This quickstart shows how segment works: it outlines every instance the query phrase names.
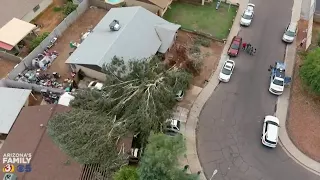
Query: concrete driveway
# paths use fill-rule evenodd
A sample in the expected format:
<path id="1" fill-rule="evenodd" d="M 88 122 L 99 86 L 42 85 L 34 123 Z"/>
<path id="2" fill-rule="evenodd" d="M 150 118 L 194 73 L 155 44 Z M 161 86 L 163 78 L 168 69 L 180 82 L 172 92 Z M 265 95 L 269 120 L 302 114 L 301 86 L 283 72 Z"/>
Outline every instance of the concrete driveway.
<path id="1" fill-rule="evenodd" d="M 261 144 L 262 122 L 265 115 L 274 115 L 277 97 L 268 92 L 269 80 L 269 76 L 268 67 L 276 61 L 283 61 L 285 52 L 285 45 L 281 40 L 282 35 L 291 18 L 291 11 L 293 4 L 293 0 L 270 0 L 268 1 L 256 0 L 251 1 L 256 5 L 253 23 L 250 27 L 241 29 L 239 35 L 243 37 L 245 42 L 250 42 L 257 50 L 256 56 L 250 56 L 242 52 L 239 57 L 234 58 L 236 65 L 234 73 L 229 83 L 220 83 L 206 103 L 200 115 L 197 134 L 197 145 L 199 158 L 205 174 L 209 180 L 216 169 L 217 171 L 212 180 L 289 180 L 317 180 L 320 178 L 296 164 L 279 146 L 273 150 L 265 147 Z"/>

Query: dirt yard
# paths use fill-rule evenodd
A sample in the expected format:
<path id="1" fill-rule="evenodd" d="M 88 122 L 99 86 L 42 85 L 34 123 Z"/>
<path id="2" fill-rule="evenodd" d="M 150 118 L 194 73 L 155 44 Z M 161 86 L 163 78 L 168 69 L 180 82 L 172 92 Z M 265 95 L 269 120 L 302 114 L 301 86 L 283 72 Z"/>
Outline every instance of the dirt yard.
<path id="1" fill-rule="evenodd" d="M 68 65 L 64 63 L 68 59 L 69 55 L 69 54 L 72 50 L 69 45 L 70 41 L 76 41 L 78 44 L 81 36 L 81 33 L 85 33 L 86 32 L 90 29 L 96 26 L 98 23 L 107 12 L 106 10 L 94 8 L 90 8 L 80 17 L 79 17 L 77 21 L 73 24 L 63 33 L 62 37 L 58 38 L 56 45 L 53 46 L 51 50 L 56 50 L 59 54 L 59 56 L 54 61 L 47 71 L 50 73 L 55 72 L 57 72 L 62 76 L 61 79 L 71 78 L 70 70 Z"/>
<path id="2" fill-rule="evenodd" d="M 7 76 L 7 75 L 14 67 L 14 66 L 18 64 L 19 63 L 17 63 L 13 61 L 7 60 L 0 57 L 0 79 L 1 79 Z"/>
<path id="3" fill-rule="evenodd" d="M 223 49 L 224 44 L 223 43 L 210 40 L 207 40 L 211 42 L 210 43 L 209 47 L 205 47 L 201 45 L 197 45 L 198 48 L 199 46 L 200 51 L 199 53 L 201 58 L 197 58 L 197 59 L 201 59 L 201 67 L 202 67 L 200 71 L 194 72 L 194 70 L 192 70 L 195 76 L 192 81 L 192 85 L 194 85 L 203 88 L 205 85 L 207 79 L 208 81 L 211 75 L 215 70 L 217 66 L 220 59 L 221 53 Z M 168 54 L 166 59 L 172 59 L 176 61 L 183 61 L 187 58 L 182 56 L 178 49 L 182 47 L 186 49 L 186 54 L 190 54 L 191 49 L 195 46 L 195 42 L 198 37 L 199 39 L 199 36 L 189 33 L 183 31 L 179 31 L 177 39 L 173 48 L 172 47 L 170 51 Z"/>
<path id="4" fill-rule="evenodd" d="M 33 22 L 37 24 L 42 25 L 42 28 L 39 29 L 38 33 L 41 34 L 45 32 L 52 32 L 59 23 L 63 21 L 64 16 L 62 12 L 62 10 L 58 11 L 55 11 L 54 9 L 59 7 L 61 8 L 65 2 L 67 0 L 53 0 L 53 3 L 44 11 L 33 20 Z"/>
<path id="5" fill-rule="evenodd" d="M 291 139 L 296 146 L 303 152 L 311 158 L 319 162 L 320 162 L 320 101 L 320 97 L 313 95 L 307 91 L 305 87 L 303 87 L 301 80 L 299 77 L 299 68 L 302 63 L 302 61 L 297 54 L 296 60 L 295 71 L 293 79 L 289 111 L 289 115 L 287 123 L 287 129 Z M 312 39 L 313 45 L 310 47 L 315 47 L 316 42 L 319 37 L 320 29 L 320 24 L 314 23 L 313 28 L 313 35 Z"/>

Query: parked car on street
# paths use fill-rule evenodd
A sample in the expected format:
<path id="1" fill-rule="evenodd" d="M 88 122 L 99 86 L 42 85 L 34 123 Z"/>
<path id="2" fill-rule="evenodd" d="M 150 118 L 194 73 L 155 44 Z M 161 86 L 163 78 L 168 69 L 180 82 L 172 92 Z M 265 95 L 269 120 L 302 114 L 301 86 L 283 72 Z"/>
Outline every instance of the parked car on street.
<path id="1" fill-rule="evenodd" d="M 247 6 L 247 7 L 244 12 L 240 20 L 240 24 L 243 26 L 250 26 L 251 23 L 253 19 L 254 13 L 254 9 L 255 5 L 251 3 L 250 2 Z"/>
<path id="2" fill-rule="evenodd" d="M 221 69 L 218 79 L 223 82 L 229 82 L 230 79 L 233 72 L 235 66 L 235 62 L 232 60 L 229 59 L 225 61 L 224 64 Z"/>
<path id="3" fill-rule="evenodd" d="M 242 43 L 242 37 L 236 36 L 234 36 L 232 40 L 231 44 L 228 50 L 228 55 L 232 57 L 234 57 L 238 56 Z"/>
<path id="4" fill-rule="evenodd" d="M 283 41 L 287 43 L 291 43 L 293 42 L 295 37 L 297 33 L 297 23 L 293 22 L 291 22 L 286 28 L 282 38 Z"/>
<path id="5" fill-rule="evenodd" d="M 274 116 L 268 115 L 269 116 L 265 116 L 263 126 L 262 136 L 261 138 L 262 144 L 268 147 L 274 148 L 277 146 L 278 140 L 279 131 L 280 127 L 279 124 L 279 120 L 278 118 Z"/>

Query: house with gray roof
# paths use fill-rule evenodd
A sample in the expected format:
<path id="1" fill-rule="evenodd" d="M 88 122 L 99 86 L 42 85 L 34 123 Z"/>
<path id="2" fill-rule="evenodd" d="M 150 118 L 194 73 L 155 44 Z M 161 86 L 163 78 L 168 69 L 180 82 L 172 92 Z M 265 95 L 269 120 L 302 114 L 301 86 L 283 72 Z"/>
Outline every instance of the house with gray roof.
<path id="1" fill-rule="evenodd" d="M 127 61 L 134 59 L 138 59 L 147 58 L 158 53 L 166 53 L 173 44 L 180 25 L 174 24 L 167 21 L 145 9 L 139 6 L 134 7 L 112 8 L 102 19 L 88 36 L 70 56 L 67 60 L 66 63 L 71 65 L 72 69 L 78 71 L 81 69 L 87 76 L 104 81 L 106 76 L 102 73 L 102 68 L 105 64 L 110 63 L 114 56 L 120 57 Z"/>
<path id="2" fill-rule="evenodd" d="M 0 3 L 1 3 L 0 8 L 1 15 L 0 18 L 0 28 L 4 26 L 7 23 L 14 18 L 16 18 L 24 21 L 29 22 L 39 15 L 42 12 L 50 5 L 52 4 L 53 0 L 1 0 Z"/>

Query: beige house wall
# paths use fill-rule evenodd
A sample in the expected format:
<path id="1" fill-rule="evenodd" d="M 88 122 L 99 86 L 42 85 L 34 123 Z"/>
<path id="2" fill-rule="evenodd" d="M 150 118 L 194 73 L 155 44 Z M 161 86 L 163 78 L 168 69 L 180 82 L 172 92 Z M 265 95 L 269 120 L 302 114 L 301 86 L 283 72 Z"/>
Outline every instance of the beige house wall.
<path id="1" fill-rule="evenodd" d="M 310 45 L 311 45 L 312 37 L 313 22 L 313 14 L 312 17 L 309 19 L 308 24 L 307 37 L 306 44 L 306 48 L 307 50 Z"/>
<path id="2" fill-rule="evenodd" d="M 76 65 L 75 64 L 76 68 L 77 73 L 81 68 L 82 73 L 83 71 L 85 75 L 91 78 L 96 79 L 103 82 L 106 81 L 106 74 L 90 69 L 80 65 Z"/>
<path id="3" fill-rule="evenodd" d="M 160 7 L 150 4 L 139 1 L 133 0 L 123 0 L 125 1 L 127 6 L 140 6 L 150 11 L 155 14 L 157 14 L 159 10 L 163 10 Z"/>
<path id="4" fill-rule="evenodd" d="M 40 6 L 38 10 L 35 12 L 32 10 L 24 16 L 21 20 L 28 22 L 32 21 L 35 18 L 42 12 L 50 5 L 52 4 L 53 0 L 44 0 L 38 5 Z"/>

